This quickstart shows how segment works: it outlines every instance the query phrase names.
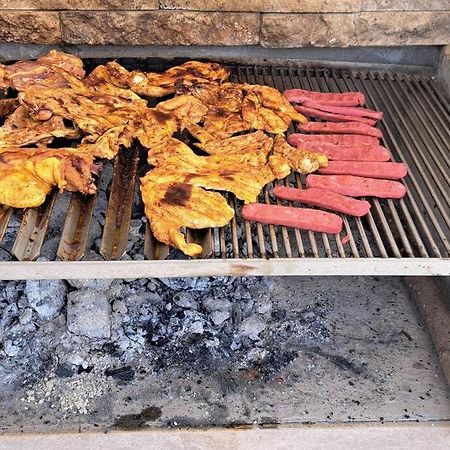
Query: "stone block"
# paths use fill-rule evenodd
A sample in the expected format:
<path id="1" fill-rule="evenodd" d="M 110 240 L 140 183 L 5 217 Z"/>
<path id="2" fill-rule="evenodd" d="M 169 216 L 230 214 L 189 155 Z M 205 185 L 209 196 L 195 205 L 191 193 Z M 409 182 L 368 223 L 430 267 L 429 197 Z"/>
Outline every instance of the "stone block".
<path id="1" fill-rule="evenodd" d="M 72 44 L 103 44 L 138 45 L 254 45 L 259 43 L 259 15 L 250 13 L 186 12 L 153 11 L 152 12 L 61 12 L 61 22 L 63 41 Z"/>
<path id="2" fill-rule="evenodd" d="M 54 12 L 24 12 L 2 12 L 0 15 L 0 42 L 11 42 L 35 44 L 54 44 L 60 42 L 61 39 L 58 13 Z"/>
<path id="3" fill-rule="evenodd" d="M 248 0 L 246 1 L 236 0 L 160 0 L 160 7 L 164 9 L 175 9 L 205 11 L 225 11 L 258 12 L 303 12 L 307 13 L 316 12 L 351 12 L 360 11 L 361 5 L 361 0 L 305 0 L 301 1 L 295 0 L 271 0 L 267 1 L 261 0 Z"/>
<path id="4" fill-rule="evenodd" d="M 0 9 L 11 10 L 113 10 L 117 9 L 134 10 L 150 10 L 159 8 L 158 0 L 129 0 L 124 4 L 123 0 L 71 0 L 70 2 L 66 0 L 42 0 L 38 1 L 34 0 L 0 0 Z"/>
<path id="5" fill-rule="evenodd" d="M 437 12 L 373 12 L 350 14 L 312 14 L 304 15 L 262 14 L 261 43 L 264 47 L 290 48 L 314 46 L 321 47 L 376 46 L 436 45 L 444 45 L 450 42 L 450 13 L 443 11 Z"/>
<path id="6" fill-rule="evenodd" d="M 262 16 L 261 43 L 264 47 L 307 47 L 311 46 L 324 47 L 344 47 L 350 45 L 354 35 L 354 23 L 350 14 L 314 14 L 302 15 L 268 14 Z"/>

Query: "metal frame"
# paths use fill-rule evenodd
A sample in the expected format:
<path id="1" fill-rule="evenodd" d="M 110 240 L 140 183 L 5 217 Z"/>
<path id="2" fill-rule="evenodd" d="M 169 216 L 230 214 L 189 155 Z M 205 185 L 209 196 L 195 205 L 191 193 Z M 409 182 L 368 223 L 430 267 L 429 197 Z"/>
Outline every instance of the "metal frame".
<path id="1" fill-rule="evenodd" d="M 265 260 L 257 259 L 201 260 L 139 261 L 87 261 L 65 262 L 0 262 L 0 279 L 7 280 L 34 279 L 122 279 L 179 277 L 224 276 L 351 276 L 357 275 L 400 276 L 450 276 L 450 258 L 418 258 L 400 259 L 394 258 L 348 259 L 331 259 L 309 258 L 300 259 L 278 258 Z"/>

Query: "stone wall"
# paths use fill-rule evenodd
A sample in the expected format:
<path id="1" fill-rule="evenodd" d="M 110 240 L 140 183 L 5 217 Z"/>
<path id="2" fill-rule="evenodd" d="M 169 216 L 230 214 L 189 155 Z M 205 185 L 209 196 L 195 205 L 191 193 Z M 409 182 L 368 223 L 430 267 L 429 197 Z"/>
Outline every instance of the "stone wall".
<path id="1" fill-rule="evenodd" d="M 450 2 L 446 0 L 214 0 L 70 0 L 0 0 L 0 42 L 50 44 L 184 45 L 258 45 L 271 48 L 372 46 L 435 45 L 445 45 L 450 43 Z"/>

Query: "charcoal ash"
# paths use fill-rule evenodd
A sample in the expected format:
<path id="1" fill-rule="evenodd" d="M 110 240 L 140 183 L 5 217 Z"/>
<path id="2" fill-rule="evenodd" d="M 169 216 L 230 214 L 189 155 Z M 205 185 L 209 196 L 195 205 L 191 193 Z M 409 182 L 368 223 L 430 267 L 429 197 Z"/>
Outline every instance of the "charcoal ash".
<path id="1" fill-rule="evenodd" d="M 67 292 L 67 287 L 63 280 L 27 280 L 25 286 L 25 294 L 31 307 L 32 307 L 41 318 L 48 319 L 58 316 L 65 303 L 65 296 Z"/>
<path id="2" fill-rule="evenodd" d="M 163 376 L 177 366 L 181 377 L 189 377 L 193 372 L 201 374 L 221 373 L 221 368 L 230 366 L 256 373 L 262 379 L 271 379 L 293 360 L 296 352 L 319 348 L 331 339 L 326 323 L 326 306 L 318 304 L 300 311 L 290 311 L 279 307 L 273 296 L 272 282 L 267 278 L 216 277 L 182 278 L 119 280 L 73 280 L 54 282 L 45 281 L 35 286 L 29 282 L 0 282 L 0 387 L 19 386 L 23 391 L 23 402 L 30 406 L 35 402 L 46 402 L 63 414 L 88 413 L 111 384 L 132 382 L 131 370 Z M 52 299 L 57 308 L 44 314 L 35 307 L 45 305 L 45 295 L 41 304 L 36 301 L 36 286 L 47 286 L 57 299 Z M 121 372 L 127 373 L 120 379 Z"/>

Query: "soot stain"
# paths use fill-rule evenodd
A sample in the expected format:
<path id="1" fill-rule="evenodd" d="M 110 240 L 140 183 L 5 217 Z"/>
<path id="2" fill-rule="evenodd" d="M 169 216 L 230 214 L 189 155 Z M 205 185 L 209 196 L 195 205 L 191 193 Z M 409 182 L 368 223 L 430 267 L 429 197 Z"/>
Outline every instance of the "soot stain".
<path id="1" fill-rule="evenodd" d="M 330 354 L 323 351 L 320 348 L 316 347 L 309 350 L 314 353 L 327 359 L 341 369 L 345 370 L 349 370 L 357 375 L 359 375 L 365 372 L 365 368 L 363 366 L 359 366 L 355 364 L 348 359 L 342 356 Z"/>
<path id="2" fill-rule="evenodd" d="M 120 416 L 116 419 L 112 427 L 116 429 L 129 430 L 134 430 L 141 429 L 146 427 L 146 423 L 150 421 L 154 421 L 158 420 L 162 416 L 162 412 L 161 408 L 155 406 L 151 406 L 143 409 L 140 413 L 136 414 L 128 414 Z"/>

